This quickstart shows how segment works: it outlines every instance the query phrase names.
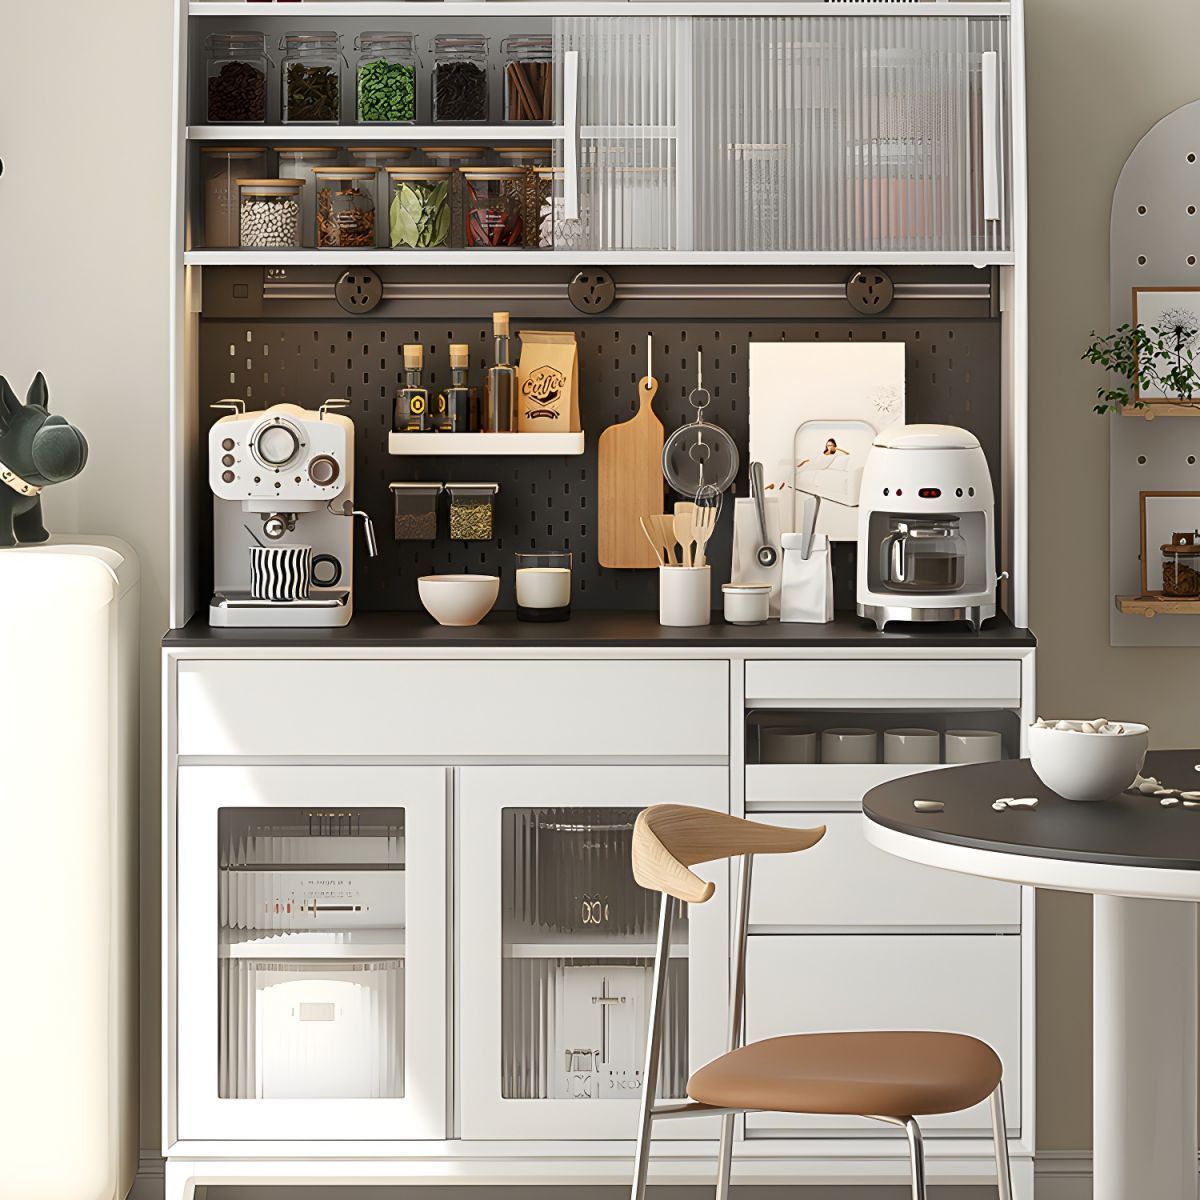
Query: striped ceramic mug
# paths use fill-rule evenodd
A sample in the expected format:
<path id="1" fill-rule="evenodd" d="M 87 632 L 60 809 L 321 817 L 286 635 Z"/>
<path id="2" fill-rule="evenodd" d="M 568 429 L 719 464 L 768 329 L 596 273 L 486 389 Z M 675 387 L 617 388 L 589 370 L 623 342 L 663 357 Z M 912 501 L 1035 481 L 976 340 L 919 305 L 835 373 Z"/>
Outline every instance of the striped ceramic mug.
<path id="1" fill-rule="evenodd" d="M 291 602 L 307 599 L 312 583 L 318 582 L 318 586 L 334 587 L 341 578 L 341 564 L 334 556 L 326 554 L 314 555 L 312 545 L 289 544 L 277 546 L 250 546 L 250 585 L 252 598 L 277 602 Z M 333 570 L 331 578 L 314 581 L 314 569 L 321 564 L 332 564 Z"/>

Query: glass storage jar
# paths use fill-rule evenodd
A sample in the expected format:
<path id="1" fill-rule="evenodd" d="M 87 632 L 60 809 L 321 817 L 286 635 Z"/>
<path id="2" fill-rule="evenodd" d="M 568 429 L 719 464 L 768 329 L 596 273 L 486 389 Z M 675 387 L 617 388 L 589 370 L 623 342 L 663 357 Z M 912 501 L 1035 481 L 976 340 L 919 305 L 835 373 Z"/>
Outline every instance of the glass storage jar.
<path id="1" fill-rule="evenodd" d="M 316 187 L 312 172 L 317 167 L 337 164 L 339 153 L 337 148 L 326 146 L 280 146 L 275 148 L 278 155 L 280 176 L 302 180 L 303 186 L 299 194 L 300 214 L 301 244 L 306 247 L 314 245 L 316 202 Z"/>
<path id="2" fill-rule="evenodd" d="M 291 179 L 239 179 L 239 240 L 241 246 L 257 248 L 296 248 L 300 246 L 299 232 L 300 218 L 299 192 L 303 186 L 303 181 Z"/>
<path id="3" fill-rule="evenodd" d="M 394 248 L 426 249 L 447 247 L 451 223 L 449 192 L 451 169 L 447 167 L 400 167 L 388 169 L 387 174 L 391 195 L 387 211 L 390 245 Z"/>
<path id="4" fill-rule="evenodd" d="M 523 176 L 522 180 L 523 206 L 522 220 L 523 226 L 522 244 L 531 247 L 538 246 L 538 218 L 540 206 L 539 183 L 534 169 L 549 165 L 552 152 L 548 146 L 513 146 L 496 150 L 496 156 L 503 167 L 522 170 Z"/>
<path id="5" fill-rule="evenodd" d="M 255 30 L 233 33 L 213 33 L 205 41 L 207 55 L 206 76 L 206 121 L 210 124 L 244 124 L 265 123 L 267 117 L 266 80 L 269 61 L 266 48 L 266 35 Z"/>
<path id="6" fill-rule="evenodd" d="M 283 51 L 282 68 L 282 121 L 286 123 L 336 124 L 340 119 L 340 81 L 343 58 L 339 33 L 327 32 L 291 32 L 282 38 L 279 48 Z"/>
<path id="7" fill-rule="evenodd" d="M 487 123 L 490 111 L 490 84 L 488 68 L 488 40 L 485 36 L 465 35 L 439 35 L 433 38 L 432 97 L 432 120 L 436 123 Z"/>
<path id="8" fill-rule="evenodd" d="M 553 38 L 548 35 L 514 35 L 503 40 L 501 48 L 504 65 L 504 122 L 523 122 L 550 123 L 553 118 L 554 91 L 553 70 Z"/>
<path id="9" fill-rule="evenodd" d="M 536 197 L 538 202 L 537 243 L 539 247 L 572 250 L 589 249 L 590 244 L 586 214 L 587 196 L 582 191 L 579 197 L 579 217 L 567 219 L 564 192 L 565 172 L 560 166 L 533 168 L 537 181 Z"/>
<path id="10" fill-rule="evenodd" d="M 524 189 L 524 170 L 519 168 L 462 168 L 467 192 L 465 199 L 465 239 L 467 247 L 510 247 L 523 245 L 525 200 Z"/>
<path id="11" fill-rule="evenodd" d="M 410 482 L 398 482 L 388 485 L 393 494 L 395 515 L 394 532 L 395 539 L 399 541 L 436 541 L 438 534 L 437 508 L 438 497 L 443 489 L 442 483 Z"/>
<path id="12" fill-rule="evenodd" d="M 414 36 L 408 33 L 371 32 L 360 34 L 354 43 L 357 54 L 355 69 L 356 95 L 356 120 L 361 123 L 416 123 L 416 97 L 417 57 L 414 48 Z"/>
<path id="13" fill-rule="evenodd" d="M 349 166 L 314 167 L 313 173 L 316 187 L 316 244 L 318 248 L 362 248 L 376 246 L 376 209 L 375 202 L 377 170 L 373 167 Z"/>
<path id="14" fill-rule="evenodd" d="M 448 483 L 444 486 L 450 501 L 449 532 L 451 540 L 470 541 L 491 541 L 495 535 L 495 498 L 500 486 L 495 483 Z"/>
<path id="15" fill-rule="evenodd" d="M 1182 599 L 1200 599 L 1200 533 L 1194 532 L 1172 533 L 1172 542 L 1161 546 L 1163 591 L 1164 596 Z"/>
<path id="16" fill-rule="evenodd" d="M 390 245 L 387 216 L 391 195 L 391 187 L 387 172 L 389 167 L 404 167 L 410 160 L 413 152 L 412 147 L 365 146 L 348 148 L 347 161 L 354 166 L 374 167 L 377 171 L 376 206 L 377 245 L 385 248 Z"/>
<path id="17" fill-rule="evenodd" d="M 263 177 L 266 172 L 266 152 L 264 148 L 245 146 L 235 147 L 203 146 L 201 152 L 201 166 L 204 194 L 204 245 L 208 248 L 226 248 L 239 246 L 239 206 L 238 179 L 245 177 Z"/>
<path id="18" fill-rule="evenodd" d="M 451 217 L 451 224 L 448 244 L 450 248 L 462 248 L 466 245 L 465 236 L 465 206 L 466 184 L 459 168 L 483 165 L 486 159 L 486 151 L 482 146 L 422 146 L 422 153 L 432 165 L 452 168 L 449 180 L 449 197 Z"/>

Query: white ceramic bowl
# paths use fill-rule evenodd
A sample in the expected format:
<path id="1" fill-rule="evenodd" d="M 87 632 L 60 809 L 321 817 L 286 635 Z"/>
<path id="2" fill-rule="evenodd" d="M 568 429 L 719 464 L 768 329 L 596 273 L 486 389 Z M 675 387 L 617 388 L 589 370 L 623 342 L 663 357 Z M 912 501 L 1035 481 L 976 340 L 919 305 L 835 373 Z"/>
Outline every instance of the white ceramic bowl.
<path id="1" fill-rule="evenodd" d="M 1122 722 L 1123 733 L 1092 733 L 1033 726 L 1028 729 L 1028 742 L 1032 767 L 1043 783 L 1064 798 L 1076 801 L 1100 801 L 1112 798 L 1128 787 L 1141 770 L 1148 747 L 1148 729 L 1146 725 Z"/>
<path id="2" fill-rule="evenodd" d="M 444 626 L 473 626 L 483 619 L 493 607 L 498 596 L 500 580 L 498 576 L 462 574 L 442 574 L 419 577 L 418 582 L 418 593 L 423 606 L 438 623 Z"/>

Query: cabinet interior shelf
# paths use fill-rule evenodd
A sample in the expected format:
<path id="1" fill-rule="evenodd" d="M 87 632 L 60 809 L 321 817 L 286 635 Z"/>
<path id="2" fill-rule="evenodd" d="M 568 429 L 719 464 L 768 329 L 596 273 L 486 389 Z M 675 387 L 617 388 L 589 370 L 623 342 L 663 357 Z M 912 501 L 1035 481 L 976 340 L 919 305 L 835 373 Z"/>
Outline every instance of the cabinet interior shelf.
<path id="1" fill-rule="evenodd" d="M 572 433 L 393 433 L 389 434 L 389 453 L 398 456 L 489 455 L 494 456 L 565 456 L 583 454 L 585 446 L 584 432 Z"/>
<path id="2" fill-rule="evenodd" d="M 1121 613 L 1152 618 L 1159 614 L 1184 615 L 1200 615 L 1200 598 L 1196 599 L 1172 598 L 1157 594 L 1144 596 L 1115 596 L 1116 607 Z"/>
<path id="3" fill-rule="evenodd" d="M 568 0 L 304 0 L 303 17 L 430 17 L 434 18 L 579 16 L 594 17 L 729 15 L 730 7 L 724 0 Z M 895 16 L 883 0 L 840 0 L 832 11 L 827 0 L 742 0 L 737 10 L 739 16 L 811 15 L 824 17 Z M 1006 0 L 942 0 L 936 5 L 920 5 L 904 11 L 904 17 L 1010 16 L 1011 6 Z M 189 0 L 189 16 L 259 19 L 263 14 L 259 8 L 242 0 Z"/>
<path id="4" fill-rule="evenodd" d="M 563 126 L 528 124 L 478 125 L 441 124 L 423 125 L 382 123 L 367 124 L 193 125 L 188 127 L 187 136 L 190 141 L 223 143 L 248 141 L 270 145 L 291 142 L 308 144 L 369 142 L 373 145 L 381 142 L 445 144 L 451 142 L 478 144 L 505 142 L 532 143 L 558 141 L 564 138 Z"/>
<path id="5" fill-rule="evenodd" d="M 263 959 L 354 960 L 403 959 L 406 953 L 406 931 L 401 927 L 349 931 L 294 930 L 290 931 L 233 931 L 224 933 L 220 947 L 220 957 L 231 959 Z"/>
<path id="6" fill-rule="evenodd" d="M 503 957 L 513 959 L 550 959 L 573 958 L 600 959 L 653 959 L 656 954 L 655 942 L 629 942 L 607 941 L 594 935 L 586 935 L 575 939 L 564 938 L 554 941 L 535 941 L 505 942 L 503 946 Z M 686 958 L 688 954 L 687 942 L 677 942 L 671 946 L 671 958 Z"/>

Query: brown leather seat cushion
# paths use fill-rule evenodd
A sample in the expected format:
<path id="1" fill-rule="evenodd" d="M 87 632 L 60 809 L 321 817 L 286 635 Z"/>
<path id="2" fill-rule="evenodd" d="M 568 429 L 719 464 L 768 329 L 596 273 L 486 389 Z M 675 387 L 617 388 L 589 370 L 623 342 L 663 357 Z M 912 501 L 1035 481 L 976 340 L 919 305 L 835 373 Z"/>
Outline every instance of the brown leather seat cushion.
<path id="1" fill-rule="evenodd" d="M 718 1058 L 697 1071 L 688 1082 L 689 1098 L 715 1107 L 794 1113 L 908 1117 L 962 1111 L 987 1098 L 1001 1080 L 1002 1066 L 995 1052 L 987 1044 L 965 1035 L 933 1032 L 852 1032 L 785 1036 L 752 1043 Z"/>

